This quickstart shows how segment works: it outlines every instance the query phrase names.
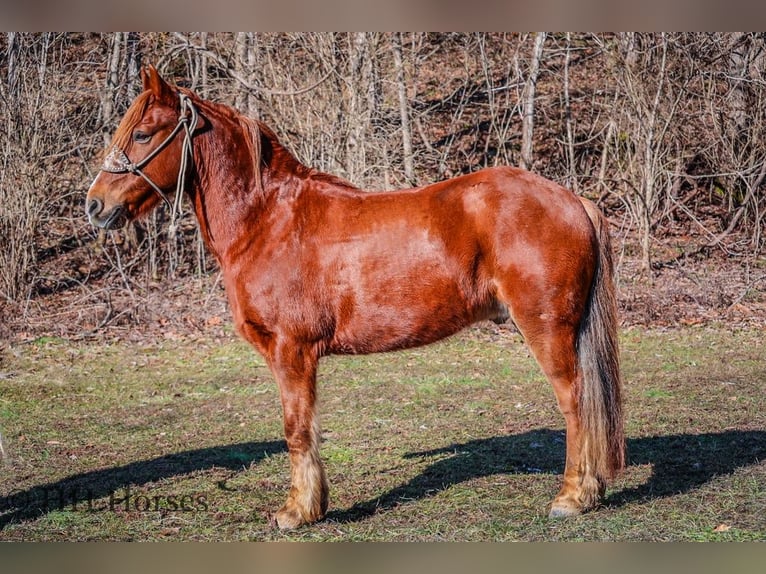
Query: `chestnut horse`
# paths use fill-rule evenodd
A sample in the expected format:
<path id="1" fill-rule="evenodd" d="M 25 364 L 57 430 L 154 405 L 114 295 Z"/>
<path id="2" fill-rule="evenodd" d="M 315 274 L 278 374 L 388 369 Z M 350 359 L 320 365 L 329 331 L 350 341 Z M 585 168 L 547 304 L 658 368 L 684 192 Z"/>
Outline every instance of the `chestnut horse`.
<path id="1" fill-rule="evenodd" d="M 592 203 L 548 180 L 518 168 L 491 168 L 416 189 L 370 193 L 361 191 L 345 181 L 302 165 L 263 123 L 166 83 L 152 66 L 142 70 L 143 91 L 126 111 L 85 202 L 91 224 L 108 229 L 143 215 L 164 200 L 174 220 L 182 193 L 189 196 L 207 247 L 218 259 L 237 331 L 263 355 L 279 386 L 291 469 L 291 487 L 286 501 L 274 518 L 281 529 L 292 528 L 324 518 L 328 505 L 328 486 L 320 457 L 316 381 L 318 358 L 330 354 L 357 354 L 397 350 L 435 342 L 479 320 L 513 320 L 551 384 L 566 424 L 566 458 L 562 489 L 551 503 L 550 516 L 576 515 L 597 505 L 607 482 L 624 466 L 624 443 L 613 270 L 607 222 Z"/>

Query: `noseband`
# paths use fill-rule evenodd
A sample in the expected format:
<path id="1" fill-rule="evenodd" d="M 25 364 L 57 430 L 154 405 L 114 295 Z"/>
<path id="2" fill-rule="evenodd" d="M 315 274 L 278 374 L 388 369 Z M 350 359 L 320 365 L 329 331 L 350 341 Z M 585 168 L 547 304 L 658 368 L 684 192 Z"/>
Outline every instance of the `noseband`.
<path id="1" fill-rule="evenodd" d="M 180 215 L 180 208 L 183 192 L 187 167 L 193 160 L 192 136 L 198 121 L 198 112 L 187 95 L 179 94 L 181 110 L 177 125 L 158 147 L 141 160 L 135 163 L 131 162 L 124 151 L 115 145 L 105 158 L 100 170 L 110 173 L 129 173 L 142 177 L 161 198 L 170 210 L 170 230 L 174 235 L 176 215 Z M 177 181 L 176 191 L 173 204 L 156 183 L 142 171 L 159 153 L 171 143 L 181 130 L 185 130 L 182 146 L 181 159 Z"/>

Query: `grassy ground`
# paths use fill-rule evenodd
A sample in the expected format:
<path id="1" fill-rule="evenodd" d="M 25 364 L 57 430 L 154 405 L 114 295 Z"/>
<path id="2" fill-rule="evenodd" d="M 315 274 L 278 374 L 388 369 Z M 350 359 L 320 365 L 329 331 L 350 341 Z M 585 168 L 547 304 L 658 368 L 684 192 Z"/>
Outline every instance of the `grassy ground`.
<path id="1" fill-rule="evenodd" d="M 240 340 L 166 340 L 152 345 L 93 343 L 48 339 L 6 349 L 0 356 L 0 423 L 9 457 L 0 469 L 0 539 L 13 540 L 643 540 L 766 540 L 766 394 L 766 346 L 761 332 L 705 327 L 660 331 L 631 329 L 622 333 L 629 457 L 629 469 L 610 487 L 604 507 L 579 518 L 553 521 L 546 518 L 547 505 L 558 489 L 564 459 L 563 424 L 549 388 L 517 334 L 483 325 L 439 344 L 396 354 L 324 359 L 319 373 L 324 442 L 322 449 L 331 486 L 331 511 L 324 522 L 285 535 L 269 526 L 269 516 L 285 499 L 289 478 L 277 389 L 262 361 Z"/>

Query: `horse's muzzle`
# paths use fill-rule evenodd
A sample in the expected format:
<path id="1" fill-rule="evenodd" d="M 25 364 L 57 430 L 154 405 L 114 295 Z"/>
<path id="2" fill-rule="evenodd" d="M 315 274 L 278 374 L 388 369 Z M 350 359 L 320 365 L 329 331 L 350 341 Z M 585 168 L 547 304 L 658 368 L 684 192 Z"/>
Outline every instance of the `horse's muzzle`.
<path id="1" fill-rule="evenodd" d="M 86 205 L 86 212 L 92 225 L 105 229 L 113 229 L 118 227 L 122 224 L 124 212 L 122 206 L 117 206 L 104 215 L 103 210 L 104 206 L 102 201 L 96 198 L 91 198 Z"/>

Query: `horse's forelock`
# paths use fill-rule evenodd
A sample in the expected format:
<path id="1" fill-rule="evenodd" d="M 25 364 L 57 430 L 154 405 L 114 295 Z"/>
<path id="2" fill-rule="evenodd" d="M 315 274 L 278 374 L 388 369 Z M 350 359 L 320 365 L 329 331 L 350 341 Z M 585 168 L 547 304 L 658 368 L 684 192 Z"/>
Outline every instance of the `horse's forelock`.
<path id="1" fill-rule="evenodd" d="M 125 150 L 130 142 L 133 129 L 140 121 L 144 115 L 149 104 L 151 93 L 147 91 L 141 94 L 136 98 L 127 111 L 114 134 L 112 141 L 112 146 Z"/>

